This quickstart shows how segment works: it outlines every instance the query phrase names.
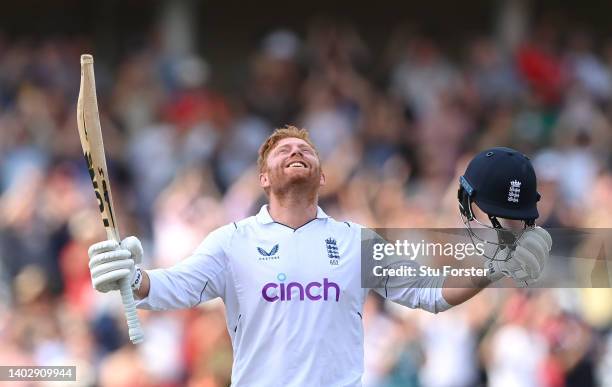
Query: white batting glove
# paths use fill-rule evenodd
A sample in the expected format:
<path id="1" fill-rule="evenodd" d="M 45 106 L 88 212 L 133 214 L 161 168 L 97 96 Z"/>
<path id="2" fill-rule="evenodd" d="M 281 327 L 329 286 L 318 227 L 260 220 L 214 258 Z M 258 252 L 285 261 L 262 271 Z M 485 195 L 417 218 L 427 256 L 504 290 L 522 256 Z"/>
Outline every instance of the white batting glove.
<path id="1" fill-rule="evenodd" d="M 488 271 L 487 278 L 493 282 L 498 280 L 505 276 L 511 278 L 520 286 L 525 286 L 531 284 L 539 279 L 549 257 L 552 244 L 552 239 L 549 233 L 542 228 L 536 227 L 527 229 L 519 239 L 515 250 L 504 249 L 498 253 L 494 260 L 487 259 L 484 266 Z"/>
<path id="2" fill-rule="evenodd" d="M 97 290 L 105 293 L 112 290 L 120 290 L 119 280 L 128 277 L 133 289 L 137 288 L 142 277 L 140 270 L 136 265 L 142 263 L 143 249 L 141 243 L 138 238 L 131 236 L 124 239 L 120 244 L 113 240 L 108 240 L 96 243 L 90 246 L 88 253 L 90 259 L 89 264 L 93 287 Z"/>

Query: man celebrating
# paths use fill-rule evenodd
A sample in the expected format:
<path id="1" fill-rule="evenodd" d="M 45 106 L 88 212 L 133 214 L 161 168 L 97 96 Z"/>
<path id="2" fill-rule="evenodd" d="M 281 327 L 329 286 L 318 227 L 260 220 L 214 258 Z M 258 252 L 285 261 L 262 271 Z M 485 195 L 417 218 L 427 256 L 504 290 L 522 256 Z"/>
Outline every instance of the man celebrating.
<path id="1" fill-rule="evenodd" d="M 259 149 L 260 184 L 269 199 L 256 216 L 226 225 L 209 234 L 191 256 L 171 268 L 142 271 L 136 266 L 142 259 L 142 248 L 137 238 L 129 237 L 119 244 L 109 240 L 92 245 L 89 250 L 92 279 L 95 288 L 102 292 L 119 289 L 118 280 L 130 275 L 139 308 L 161 310 L 192 307 L 220 296 L 226 305 L 227 326 L 233 346 L 232 384 L 238 386 L 360 386 L 363 369 L 363 341 L 362 308 L 369 290 L 361 287 L 361 225 L 349 222 L 339 222 L 330 217 L 317 205 L 319 188 L 326 183 L 318 155 L 305 130 L 289 126 L 275 131 Z M 505 275 L 514 277 L 519 269 L 527 270 L 530 281 L 539 277 L 550 248 L 549 235 L 541 229 L 531 227 L 526 230 L 502 261 L 495 261 L 496 272 L 488 279 L 454 278 L 424 278 L 415 280 L 412 287 L 372 289 L 387 299 L 411 307 L 437 313 L 468 300 L 491 282 Z"/>

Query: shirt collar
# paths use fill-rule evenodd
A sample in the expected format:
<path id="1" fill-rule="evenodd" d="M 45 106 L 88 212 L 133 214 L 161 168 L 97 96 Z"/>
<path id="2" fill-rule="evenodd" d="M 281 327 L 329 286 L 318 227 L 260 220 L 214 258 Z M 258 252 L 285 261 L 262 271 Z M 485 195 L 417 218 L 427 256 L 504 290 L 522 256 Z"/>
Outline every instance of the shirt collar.
<path id="1" fill-rule="evenodd" d="M 273 223 L 274 221 L 271 217 L 268 211 L 268 205 L 266 204 L 262 206 L 260 210 L 256 216 L 257 221 L 261 224 L 266 224 Z M 319 219 L 329 218 L 329 217 L 321 208 L 317 206 L 317 211 L 316 218 Z"/>

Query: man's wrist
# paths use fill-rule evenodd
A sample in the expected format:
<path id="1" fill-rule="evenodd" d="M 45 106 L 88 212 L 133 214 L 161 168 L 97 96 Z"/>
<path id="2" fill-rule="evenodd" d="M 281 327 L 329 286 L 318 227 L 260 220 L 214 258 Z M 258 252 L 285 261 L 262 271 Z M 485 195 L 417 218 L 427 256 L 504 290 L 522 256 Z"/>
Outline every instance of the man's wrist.
<path id="1" fill-rule="evenodd" d="M 495 261 L 490 259 L 485 258 L 484 267 L 486 271 L 486 275 L 485 279 L 489 282 L 487 285 L 491 283 L 495 282 L 499 280 L 505 276 L 499 266 L 499 261 Z"/>
<path id="2" fill-rule="evenodd" d="M 142 269 L 141 271 L 140 267 L 136 267 L 134 275 L 132 280 L 131 287 L 131 288 L 133 292 L 137 292 L 140 288 L 142 284 L 143 276 Z"/>

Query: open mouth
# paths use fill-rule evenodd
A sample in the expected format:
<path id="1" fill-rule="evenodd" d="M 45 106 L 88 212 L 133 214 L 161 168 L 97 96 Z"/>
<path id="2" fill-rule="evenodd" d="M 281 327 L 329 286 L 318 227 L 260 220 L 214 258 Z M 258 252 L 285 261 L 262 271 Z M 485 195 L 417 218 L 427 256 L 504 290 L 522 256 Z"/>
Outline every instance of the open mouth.
<path id="1" fill-rule="evenodd" d="M 286 167 L 287 168 L 307 168 L 307 164 L 301 161 L 292 161 L 294 162 L 290 162 Z"/>

